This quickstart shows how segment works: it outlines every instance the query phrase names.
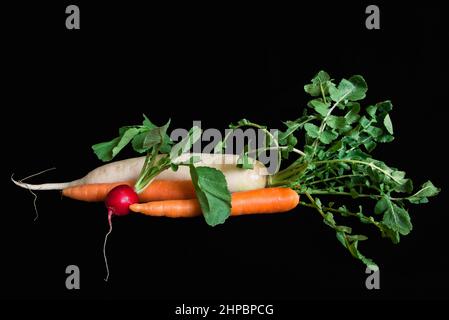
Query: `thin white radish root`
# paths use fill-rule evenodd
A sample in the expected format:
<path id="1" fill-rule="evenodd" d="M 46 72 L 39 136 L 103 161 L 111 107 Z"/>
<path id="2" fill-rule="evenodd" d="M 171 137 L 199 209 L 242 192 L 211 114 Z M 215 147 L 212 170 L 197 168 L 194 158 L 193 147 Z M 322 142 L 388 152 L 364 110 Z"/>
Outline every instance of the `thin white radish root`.
<path id="1" fill-rule="evenodd" d="M 37 199 L 37 194 L 33 192 L 34 191 L 30 188 L 27 188 L 33 196 L 34 197 L 33 201 L 33 205 L 35 210 L 35 216 L 34 221 L 36 221 L 39 217 L 39 215 L 36 203 Z M 18 181 L 18 183 L 24 184 L 23 181 L 28 179 L 39 175 L 49 171 L 57 169 L 55 167 L 51 167 L 53 168 L 46 169 L 39 172 L 26 177 Z M 12 174 L 11 179 L 13 182 L 17 184 L 15 180 L 13 178 L 14 174 Z"/>
<path id="2" fill-rule="evenodd" d="M 109 268 L 106 251 L 106 246 L 108 238 L 112 231 L 112 223 L 111 218 L 112 220 L 112 212 L 110 209 L 108 212 L 108 219 L 109 229 L 105 236 L 103 247 L 103 254 L 105 263 L 106 271 L 106 276 L 104 280 L 107 282 L 110 274 Z"/>

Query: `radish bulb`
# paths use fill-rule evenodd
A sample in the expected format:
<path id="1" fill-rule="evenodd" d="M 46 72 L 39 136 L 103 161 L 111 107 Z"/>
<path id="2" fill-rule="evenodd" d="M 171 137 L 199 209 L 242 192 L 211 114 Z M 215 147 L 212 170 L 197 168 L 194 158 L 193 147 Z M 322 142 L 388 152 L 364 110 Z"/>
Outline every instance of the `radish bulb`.
<path id="1" fill-rule="evenodd" d="M 105 204 L 108 210 L 108 216 L 116 215 L 120 216 L 128 214 L 130 212 L 129 207 L 131 204 L 138 203 L 139 199 L 136 193 L 130 186 L 126 185 L 120 185 L 113 188 L 108 194 L 105 200 Z"/>
<path id="2" fill-rule="evenodd" d="M 126 185 L 120 185 L 113 188 L 108 194 L 105 200 L 105 204 L 108 211 L 108 216 L 109 230 L 106 235 L 104 241 L 103 252 L 106 268 L 106 276 L 105 281 L 108 281 L 109 275 L 109 270 L 106 253 L 106 245 L 108 237 L 112 231 L 112 219 L 111 221 L 113 215 L 122 216 L 126 215 L 130 213 L 129 206 L 139 202 L 138 196 L 136 192 L 130 186 Z"/>

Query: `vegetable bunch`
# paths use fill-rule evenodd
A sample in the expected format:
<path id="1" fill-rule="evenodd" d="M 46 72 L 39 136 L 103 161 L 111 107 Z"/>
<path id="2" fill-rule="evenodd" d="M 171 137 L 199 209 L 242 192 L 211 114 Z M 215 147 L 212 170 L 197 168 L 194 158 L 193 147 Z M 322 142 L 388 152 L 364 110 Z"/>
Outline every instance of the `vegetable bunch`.
<path id="1" fill-rule="evenodd" d="M 245 169 L 253 168 L 249 157 L 256 158 L 263 151 L 277 152 L 282 159 L 294 162 L 268 178 L 267 187 L 291 187 L 305 198 L 301 205 L 316 209 L 325 224 L 335 231 L 337 238 L 352 256 L 360 260 L 372 269 L 377 269 L 377 265 L 359 251 L 359 242 L 368 239 L 365 235 L 354 233 L 348 224 L 353 217 L 378 229 L 382 237 L 390 238 L 393 243 L 399 243 L 401 237 L 409 234 L 413 227 L 407 208 L 407 204 L 420 204 L 428 202 L 428 198 L 437 195 L 439 191 L 429 180 L 415 190 L 412 181 L 404 172 L 372 157 L 373 150 L 381 144 L 392 142 L 394 130 L 390 114 L 393 107 L 389 100 L 370 105 L 361 104 L 367 93 L 367 85 L 363 77 L 358 75 L 336 82 L 325 71 L 320 71 L 303 90 L 312 97 L 298 119 L 284 122 L 286 128 L 275 137 L 265 126 L 243 119 L 229 126 L 233 130 L 244 127 L 253 127 L 264 130 L 269 146 L 263 150 L 252 150 L 246 145 L 239 166 Z M 119 136 L 111 141 L 93 145 L 94 151 L 101 160 L 108 161 L 115 157 L 130 141 L 135 151 L 146 154 L 145 163 L 135 185 L 136 193 L 142 192 L 161 171 L 171 168 L 176 171 L 179 166 L 189 166 L 192 180 L 200 206 L 207 223 L 212 226 L 222 223 L 231 215 L 231 197 L 223 173 L 213 168 L 195 165 L 195 157 L 183 162 L 176 160 L 188 151 L 201 135 L 201 130 L 195 126 L 181 142 L 174 144 L 166 133 L 169 123 L 158 128 L 146 116 L 142 125 L 119 128 Z M 226 136 L 215 149 L 220 152 L 226 144 Z M 372 200 L 369 206 L 365 200 Z"/>

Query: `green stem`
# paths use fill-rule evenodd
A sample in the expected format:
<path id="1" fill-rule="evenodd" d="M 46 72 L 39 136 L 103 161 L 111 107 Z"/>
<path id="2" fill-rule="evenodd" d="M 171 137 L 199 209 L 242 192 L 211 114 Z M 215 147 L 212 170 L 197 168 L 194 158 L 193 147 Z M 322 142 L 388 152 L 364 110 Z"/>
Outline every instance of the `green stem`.
<path id="1" fill-rule="evenodd" d="M 340 196 L 352 196 L 352 194 L 348 192 L 329 191 L 323 190 L 314 190 L 312 191 L 308 191 L 309 194 L 314 195 L 328 195 L 333 196 L 331 195 Z M 358 193 L 356 197 L 357 198 L 369 198 L 380 199 L 384 196 L 383 195 L 369 194 L 362 194 Z M 406 200 L 411 197 L 413 197 L 413 194 L 412 196 L 404 197 L 390 197 L 388 198 L 392 201 L 399 201 Z M 299 190 L 298 189 L 298 193 L 304 193 Z"/>
<path id="2" fill-rule="evenodd" d="M 322 207 L 322 208 L 327 211 L 342 214 L 343 212 L 338 209 L 333 208 L 325 206 Z M 316 208 L 313 204 L 302 202 L 301 202 L 298 204 L 306 207 L 315 208 Z M 377 221 L 373 219 L 372 222 L 380 231 L 382 231 L 382 227 L 380 223 Z M 355 217 L 359 217 L 359 215 L 360 214 L 349 211 L 345 211 L 344 214 L 346 214 Z M 364 216 L 365 218 L 367 217 L 365 216 Z"/>
<path id="3" fill-rule="evenodd" d="M 320 81 L 320 89 L 324 103 L 327 103 L 326 97 L 325 95 L 323 86 L 321 80 Z"/>
<path id="4" fill-rule="evenodd" d="M 308 164 L 304 162 L 301 162 L 297 160 L 297 161 L 293 163 L 288 167 L 278 172 L 274 175 L 268 176 L 268 186 L 276 186 L 289 185 L 293 183 L 298 182 L 303 173 L 307 168 Z"/>
<path id="5" fill-rule="evenodd" d="M 283 150 L 289 148 L 288 146 L 278 146 L 280 147 L 276 147 L 260 148 L 256 149 L 249 152 L 248 151 L 248 155 L 257 154 L 260 152 L 264 151 L 275 150 Z M 291 151 L 298 154 L 302 156 L 303 156 L 307 155 L 302 151 L 298 149 L 294 148 Z"/>
<path id="6" fill-rule="evenodd" d="M 306 156 L 306 154 L 302 151 L 298 149 L 294 148 L 291 150 L 291 151 L 296 153 L 302 156 Z M 286 146 L 284 147 L 280 147 L 280 149 L 287 149 L 288 147 Z"/>
<path id="7" fill-rule="evenodd" d="M 336 180 L 342 179 L 359 176 L 365 176 L 367 175 L 353 174 L 347 174 L 349 175 L 344 175 L 335 177 L 327 178 L 328 179 L 317 180 L 310 183 L 308 183 L 308 185 L 312 185 L 314 184 L 326 182 Z"/>
<path id="8" fill-rule="evenodd" d="M 319 207 L 316 203 L 312 196 L 307 192 L 303 193 L 306 195 L 312 204 L 312 208 L 313 207 L 320 213 L 323 218 L 325 218 L 325 214 Z"/>
<path id="9" fill-rule="evenodd" d="M 309 191 L 310 194 L 319 195 L 328 195 L 347 196 L 352 196 L 352 194 L 348 192 L 331 191 L 313 190 L 314 191 Z M 379 199 L 383 196 L 379 195 L 367 194 L 357 194 L 357 197 L 355 198 L 374 198 Z"/>
<path id="10" fill-rule="evenodd" d="M 312 162 L 315 164 L 320 164 L 339 163 L 343 163 L 360 164 L 368 166 L 383 173 L 383 174 L 387 176 L 391 179 L 398 184 L 400 184 L 400 183 L 397 179 L 387 172 L 373 163 L 360 160 L 344 159 L 335 159 L 331 160 L 325 160 Z"/>
<path id="11" fill-rule="evenodd" d="M 146 189 L 146 188 L 153 180 L 159 173 L 169 168 L 171 163 L 169 155 L 164 155 L 159 159 L 157 159 L 159 148 L 155 148 L 152 152 L 148 154 L 141 172 L 135 184 L 134 190 L 135 188 L 136 193 L 140 193 Z"/>

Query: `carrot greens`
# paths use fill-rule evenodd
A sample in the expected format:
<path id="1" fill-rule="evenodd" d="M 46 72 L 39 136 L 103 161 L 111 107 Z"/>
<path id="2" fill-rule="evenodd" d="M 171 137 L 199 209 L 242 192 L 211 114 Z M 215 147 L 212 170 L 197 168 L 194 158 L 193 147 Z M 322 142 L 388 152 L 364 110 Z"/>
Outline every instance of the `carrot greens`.
<path id="1" fill-rule="evenodd" d="M 359 251 L 359 242 L 367 239 L 366 235 L 354 234 L 352 228 L 340 222 L 349 217 L 355 218 L 378 229 L 383 237 L 389 238 L 394 244 L 399 243 L 400 237 L 409 234 L 413 227 L 406 204 L 428 203 L 428 198 L 436 195 L 441 191 L 428 180 L 414 192 L 412 180 L 402 171 L 374 158 L 371 153 L 380 144 L 394 141 L 392 120 L 389 114 L 393 107 L 391 101 L 385 101 L 375 104 L 363 106 L 360 101 L 366 97 L 367 85 L 363 77 L 357 75 L 340 81 L 337 85 L 326 72 L 320 71 L 304 89 L 312 97 L 301 117 L 293 121 L 285 121 L 286 129 L 280 132 L 278 143 L 282 158 L 286 159 L 293 154 L 299 156 L 292 164 L 269 178 L 269 186 L 289 186 L 306 196 L 306 201 L 301 201 L 300 205 L 314 208 L 319 212 L 325 224 L 335 230 L 337 238 L 351 254 L 371 268 L 376 269 L 377 265 Z M 297 148 L 298 140 L 302 145 L 302 151 Z M 372 204 L 368 206 L 366 201 L 357 200 L 372 200 Z M 247 124 L 253 125 L 250 121 L 244 120 Z"/>

